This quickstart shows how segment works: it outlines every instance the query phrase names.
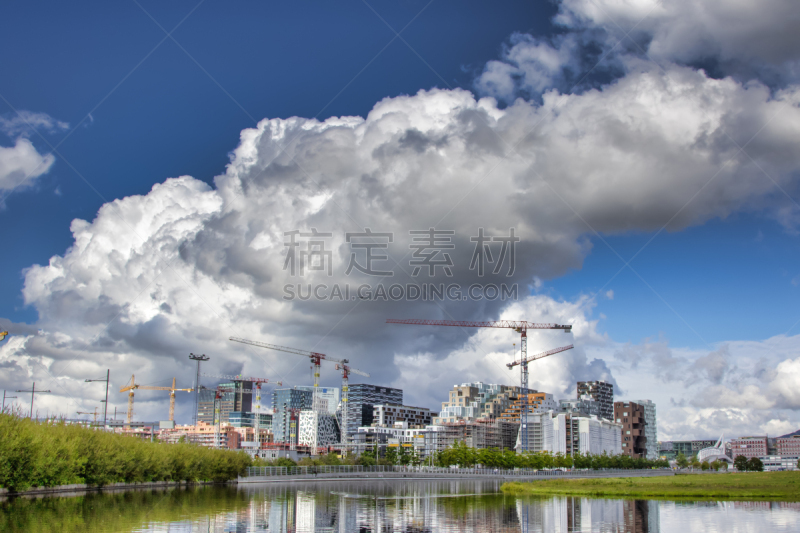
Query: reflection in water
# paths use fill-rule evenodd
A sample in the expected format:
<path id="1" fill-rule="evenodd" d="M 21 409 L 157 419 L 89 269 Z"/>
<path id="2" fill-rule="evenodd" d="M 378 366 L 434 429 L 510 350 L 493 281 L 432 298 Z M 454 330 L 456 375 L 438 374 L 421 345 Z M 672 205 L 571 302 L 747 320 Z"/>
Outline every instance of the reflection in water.
<path id="1" fill-rule="evenodd" d="M 597 499 L 566 497 L 541 498 L 505 496 L 499 490 L 499 481 L 478 481 L 340 482 L 250 485 L 234 487 L 97 495 L 80 498 L 58 498 L 10 501 L 0 507 L 0 530 L 13 532 L 82 531 L 97 533 L 109 531 L 286 533 L 351 532 L 377 533 L 458 532 L 570 533 L 575 532 L 675 533 L 761 531 L 800 531 L 800 504 L 760 502 L 685 502 Z"/>

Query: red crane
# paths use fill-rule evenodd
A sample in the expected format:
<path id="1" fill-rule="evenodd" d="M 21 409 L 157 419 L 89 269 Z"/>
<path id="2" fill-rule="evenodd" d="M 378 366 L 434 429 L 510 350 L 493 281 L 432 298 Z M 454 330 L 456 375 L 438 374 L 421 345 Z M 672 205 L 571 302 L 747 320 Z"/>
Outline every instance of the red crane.
<path id="1" fill-rule="evenodd" d="M 540 354 L 527 358 L 527 329 L 560 329 L 567 333 L 571 332 L 573 325 L 564 325 L 553 323 L 536 323 L 524 321 L 511 321 L 507 320 L 489 321 L 468 321 L 413 319 L 387 319 L 387 323 L 398 324 L 470 327 L 501 328 L 513 329 L 521 334 L 520 361 L 515 363 L 521 365 L 521 387 L 522 391 L 521 426 L 521 443 L 522 451 L 528 451 L 527 413 L 528 389 L 528 372 L 527 365 L 529 361 L 545 356 Z M 565 350 L 559 349 L 555 353 Z"/>

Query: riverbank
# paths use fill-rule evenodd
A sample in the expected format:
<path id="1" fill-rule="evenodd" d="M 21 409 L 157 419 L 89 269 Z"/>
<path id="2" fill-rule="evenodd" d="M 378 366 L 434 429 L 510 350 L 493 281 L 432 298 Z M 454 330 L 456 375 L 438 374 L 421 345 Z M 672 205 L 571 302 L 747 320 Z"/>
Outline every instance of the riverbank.
<path id="1" fill-rule="evenodd" d="M 558 479 L 529 482 L 510 482 L 502 485 L 501 489 L 505 494 L 520 495 L 556 495 L 650 499 L 733 499 L 787 501 L 800 501 L 800 471 L 784 472 L 726 473 L 698 475 L 679 475 L 668 477 L 601 479 Z"/>
<path id="2" fill-rule="evenodd" d="M 7 413 L 0 413 L 0 487 L 13 494 L 31 489 L 81 485 L 100 487 L 116 483 L 189 482 L 205 481 L 222 482 L 236 480 L 252 463 L 249 456 L 242 452 L 212 449 L 186 443 L 171 444 L 143 441 L 137 438 L 68 424 L 58 420 L 35 421 Z"/>

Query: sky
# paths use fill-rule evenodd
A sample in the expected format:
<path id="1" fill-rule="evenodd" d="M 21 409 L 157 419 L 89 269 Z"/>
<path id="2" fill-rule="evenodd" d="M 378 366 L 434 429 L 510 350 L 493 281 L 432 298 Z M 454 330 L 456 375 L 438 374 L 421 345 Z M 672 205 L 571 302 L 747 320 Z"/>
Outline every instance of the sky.
<path id="1" fill-rule="evenodd" d="M 612 380 L 619 399 L 651 399 L 657 403 L 660 439 L 787 433 L 800 427 L 799 187 L 800 95 L 800 17 L 789 1 L 583 0 L 502 3 L 427 1 L 278 4 L 205 2 L 84 3 L 78 8 L 53 2 L 10 3 L 1 7 L 0 148 L 0 226 L 5 230 L 0 275 L 0 326 L 11 334 L 0 346 L 0 385 L 10 391 L 36 384 L 53 392 L 37 399 L 36 410 L 72 416 L 100 405 L 101 387 L 83 382 L 111 370 L 112 391 L 135 379 L 142 384 L 193 386 L 189 352 L 209 354 L 205 372 L 269 377 L 287 384 L 310 384 L 307 360 L 229 342 L 231 336 L 326 353 L 372 374 L 362 381 L 403 387 L 407 403 L 438 409 L 453 384 L 477 380 L 516 384 L 520 377 L 506 368 L 521 339 L 512 330 L 389 325 L 387 317 L 572 323 L 574 332 L 532 331 L 529 354 L 573 342 L 575 349 L 532 363 L 531 387 L 572 398 L 576 379 Z M 332 285 L 384 284 L 515 285 L 517 299 L 331 299 Z M 317 229 L 330 256 L 291 257 L 288 232 L 308 233 Z M 166 395 L 137 392 L 135 418 L 165 419 Z M 499 268 L 481 275 L 472 267 L 480 228 L 496 240 L 486 242 Z M 443 230 L 435 268 L 416 245 L 428 229 Z M 287 299 L 299 285 L 316 287 L 325 299 Z M 187 395 L 178 400 L 178 422 L 191 420 L 192 400 Z M 341 384 L 332 365 L 322 369 L 323 385 Z M 124 409 L 126 395 L 113 392 L 108 405 Z M 366 242 L 378 260 L 364 273 Z M 501 255 L 512 228 L 519 240 Z M 298 236 L 301 255 L 314 238 Z M 367 230 L 392 237 L 354 236 Z"/>

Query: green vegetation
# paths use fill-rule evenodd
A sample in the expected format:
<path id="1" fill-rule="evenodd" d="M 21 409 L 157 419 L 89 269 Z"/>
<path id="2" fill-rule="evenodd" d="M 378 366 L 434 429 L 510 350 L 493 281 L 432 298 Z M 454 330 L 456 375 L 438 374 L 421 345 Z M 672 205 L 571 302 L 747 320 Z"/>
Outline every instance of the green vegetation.
<path id="1" fill-rule="evenodd" d="M 433 460 L 435 466 L 447 467 L 457 465 L 464 467 L 471 467 L 479 465 L 489 468 L 524 468 L 541 469 L 564 468 L 591 469 L 644 469 L 668 467 L 667 461 L 652 461 L 645 459 L 633 459 L 626 455 L 609 456 L 605 454 L 599 455 L 579 455 L 572 456 L 561 454 L 551 454 L 546 452 L 518 454 L 511 450 L 499 450 L 495 448 L 481 449 L 468 448 L 463 442 L 458 442 L 453 446 L 436 454 Z"/>
<path id="2" fill-rule="evenodd" d="M 96 533 L 149 530 L 148 525 L 183 520 L 197 520 L 218 513 L 245 509 L 250 501 L 248 495 L 231 487 L 193 487 L 186 489 L 148 490 L 91 494 L 69 498 L 15 498 L 0 503 L 0 531 L 7 533 L 81 533 L 88 531 Z"/>
<path id="3" fill-rule="evenodd" d="M 786 472 L 740 473 L 723 474 L 681 475 L 665 477 L 581 479 L 565 479 L 545 480 L 525 483 L 513 482 L 503 484 L 501 488 L 506 494 L 559 495 L 604 497 L 682 499 L 730 499 L 800 501 L 800 472 Z"/>
<path id="4" fill-rule="evenodd" d="M 739 455 L 734 460 L 734 465 L 738 471 L 742 472 L 746 471 L 757 472 L 762 472 L 764 468 L 763 463 L 759 458 L 753 457 L 748 460 L 745 456 Z"/>
<path id="5" fill-rule="evenodd" d="M 222 450 L 215 450 L 191 444 L 164 444 L 147 442 L 133 437 L 94 430 L 53 420 L 38 422 L 7 413 L 0 413 L 0 486 L 15 492 L 34 487 L 47 487 L 84 483 L 97 486 L 118 482 L 187 481 L 225 481 L 234 479 L 251 464 L 251 459 L 244 453 Z"/>

